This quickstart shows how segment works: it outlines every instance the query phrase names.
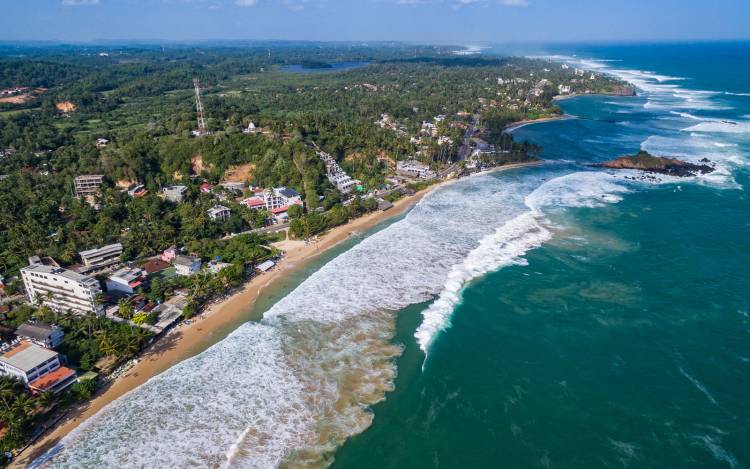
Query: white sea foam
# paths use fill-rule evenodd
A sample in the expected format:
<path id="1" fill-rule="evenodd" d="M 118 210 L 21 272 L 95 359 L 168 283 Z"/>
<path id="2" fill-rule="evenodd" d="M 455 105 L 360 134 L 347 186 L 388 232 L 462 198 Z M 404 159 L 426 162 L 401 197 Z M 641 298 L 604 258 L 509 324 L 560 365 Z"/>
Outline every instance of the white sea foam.
<path id="1" fill-rule="evenodd" d="M 544 209 L 567 207 L 593 207 L 608 203 L 615 203 L 621 201 L 621 195 L 629 191 L 623 183 L 607 172 L 576 172 L 575 173 L 557 177 L 546 182 L 529 194 L 525 199 L 525 205 L 530 209 L 498 227 L 495 232 L 484 237 L 477 247 L 451 269 L 438 299 L 423 312 L 423 320 L 415 334 L 421 349 L 427 354 L 431 345 L 440 332 L 450 327 L 450 319 L 454 310 L 461 300 L 462 291 L 469 282 L 490 272 L 512 265 L 525 265 L 527 260 L 522 256 L 530 250 L 540 246 L 552 237 L 552 232 L 545 218 Z"/>
<path id="2" fill-rule="evenodd" d="M 491 174 L 467 179 L 441 189 L 421 201 L 405 218 L 369 237 L 321 268 L 267 312 L 263 322 L 244 324 L 225 339 L 199 355 L 180 363 L 108 406 L 74 432 L 36 465 L 47 467 L 168 467 L 205 466 L 274 467 L 291 462 L 306 466 L 325 466 L 330 452 L 348 436 L 366 429 L 373 418 L 367 409 L 391 389 L 395 372 L 392 360 L 400 351 L 390 343 L 396 310 L 439 294 L 453 266 L 461 262 L 489 233 L 527 210 L 523 197 L 539 185 L 541 176 L 527 175 L 522 178 L 507 174 L 501 179 Z"/>
<path id="3" fill-rule="evenodd" d="M 681 130 L 685 132 L 723 133 L 738 134 L 745 134 L 750 133 L 750 122 L 738 121 L 721 121 L 713 120 L 708 122 L 703 122 Z"/>

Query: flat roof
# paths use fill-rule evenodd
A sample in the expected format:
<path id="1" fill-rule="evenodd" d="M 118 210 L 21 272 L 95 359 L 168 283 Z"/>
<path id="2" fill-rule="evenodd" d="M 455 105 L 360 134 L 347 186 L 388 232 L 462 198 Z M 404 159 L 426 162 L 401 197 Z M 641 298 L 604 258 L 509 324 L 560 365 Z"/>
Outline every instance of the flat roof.
<path id="1" fill-rule="evenodd" d="M 7 351 L 0 356 L 0 361 L 20 370 L 26 372 L 44 363 L 50 359 L 58 355 L 58 353 L 24 340 L 13 346 Z"/>
<path id="2" fill-rule="evenodd" d="M 58 275 L 69 279 L 79 283 L 85 284 L 97 281 L 91 277 L 69 270 L 58 267 L 44 265 L 42 264 L 35 264 L 20 269 L 23 271 Z"/>
<path id="3" fill-rule="evenodd" d="M 48 324 L 42 323 L 33 324 L 25 323 L 18 327 L 16 331 L 16 335 L 27 337 L 39 340 L 46 340 L 54 331 L 60 329 L 56 327 Z"/>
<path id="4" fill-rule="evenodd" d="M 85 257 L 97 254 L 101 252 L 112 250 L 122 250 L 123 248 L 122 243 L 116 243 L 108 245 L 96 248 L 78 252 L 81 257 Z"/>

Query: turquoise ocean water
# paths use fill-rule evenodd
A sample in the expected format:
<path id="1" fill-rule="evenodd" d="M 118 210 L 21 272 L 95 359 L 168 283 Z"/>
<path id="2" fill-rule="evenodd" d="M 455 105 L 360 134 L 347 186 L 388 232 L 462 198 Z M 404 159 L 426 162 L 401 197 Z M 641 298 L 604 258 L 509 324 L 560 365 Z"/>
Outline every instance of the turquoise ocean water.
<path id="1" fill-rule="evenodd" d="M 750 201 L 746 194 L 750 179 L 750 43 L 595 46 L 534 51 L 585 68 L 622 77 L 639 87 L 638 98 L 585 96 L 560 102 L 570 119 L 522 127 L 515 134 L 544 146 L 544 166 L 469 177 L 435 190 L 404 216 L 334 251 L 286 287 L 275 289 L 261 321 L 245 323 L 202 353 L 171 368 L 105 408 L 36 462 L 37 467 L 263 467 L 410 468 L 750 467 Z M 588 165 L 640 150 L 694 161 L 709 158 L 717 171 L 700 178 L 633 180 L 634 173 L 600 171 Z"/>
<path id="2" fill-rule="evenodd" d="M 750 48 L 746 43 L 693 46 L 618 46 L 558 51 L 559 58 L 618 74 L 640 86 L 638 98 L 582 97 L 560 103 L 574 119 L 523 127 L 515 135 L 543 145 L 545 158 L 557 163 L 540 171 L 548 176 L 589 170 L 582 165 L 644 150 L 696 160 L 706 157 L 720 165 L 722 176 L 651 184 L 625 183 L 615 202 L 546 207 L 547 218 L 557 227 L 551 240 L 524 255 L 529 264 L 506 267 L 468 282 L 448 328 L 433 341 L 426 364 L 413 335 L 427 304 L 410 307 L 400 315 L 397 341 L 405 345 L 394 392 L 374 408 L 374 425 L 348 442 L 337 453 L 334 468 L 579 467 L 749 467 L 750 459 L 750 202 L 748 198 L 750 139 Z"/>

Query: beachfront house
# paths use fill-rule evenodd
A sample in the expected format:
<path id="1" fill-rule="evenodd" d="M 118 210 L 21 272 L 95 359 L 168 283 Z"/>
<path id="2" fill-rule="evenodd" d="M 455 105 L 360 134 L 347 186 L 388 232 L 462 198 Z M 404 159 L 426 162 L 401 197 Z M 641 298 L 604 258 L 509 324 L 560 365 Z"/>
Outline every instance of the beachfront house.
<path id="1" fill-rule="evenodd" d="M 39 393 L 50 391 L 58 393 L 75 382 L 76 375 L 75 371 L 62 365 L 61 357 L 58 353 L 27 340 L 21 340 L 10 344 L 4 344 L 0 350 L 0 374 L 17 378 L 26 384 L 34 392 Z"/>
<path id="2" fill-rule="evenodd" d="M 191 276 L 197 273 L 200 269 L 202 264 L 200 258 L 194 256 L 178 255 L 173 259 L 173 265 L 177 274 L 183 276 Z"/>

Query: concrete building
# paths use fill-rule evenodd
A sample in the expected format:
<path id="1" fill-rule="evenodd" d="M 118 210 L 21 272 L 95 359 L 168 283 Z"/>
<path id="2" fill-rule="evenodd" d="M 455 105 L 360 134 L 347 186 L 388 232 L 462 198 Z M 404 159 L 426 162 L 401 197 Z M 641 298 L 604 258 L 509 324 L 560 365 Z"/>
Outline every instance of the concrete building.
<path id="1" fill-rule="evenodd" d="M 430 170 L 428 166 L 415 160 L 409 160 L 405 161 L 399 161 L 397 164 L 397 173 L 404 176 L 415 177 L 425 179 L 430 179 L 436 177 L 437 173 L 434 171 Z"/>
<path id="2" fill-rule="evenodd" d="M 16 377 L 25 383 L 33 391 L 41 393 L 46 391 L 59 392 L 75 382 L 76 375 L 74 370 L 62 366 L 60 356 L 57 352 L 40 346 L 26 340 L 22 340 L 9 345 L 5 345 L 0 352 L 0 374 Z"/>
<path id="3" fill-rule="evenodd" d="M 118 262 L 123 250 L 121 242 L 96 248 L 79 252 L 79 254 L 85 266 L 90 267 L 105 267 Z"/>
<path id="4" fill-rule="evenodd" d="M 172 186 L 164 187 L 163 192 L 166 200 L 170 202 L 177 203 L 182 202 L 185 193 L 187 189 L 185 186 L 179 185 Z"/>
<path id="5" fill-rule="evenodd" d="M 95 195 L 103 181 L 103 175 L 81 175 L 74 178 L 74 193 L 76 197 L 82 197 Z"/>
<path id="6" fill-rule="evenodd" d="M 278 197 L 282 198 L 286 206 L 297 205 L 302 205 L 303 203 L 300 194 L 293 189 L 285 187 L 281 187 L 277 188 L 274 188 L 274 194 Z"/>
<path id="7" fill-rule="evenodd" d="M 64 336 L 62 329 L 57 326 L 44 323 L 34 323 L 36 324 L 24 323 L 14 332 L 20 339 L 24 339 L 43 347 L 52 349 L 58 346 L 63 342 Z"/>
<path id="8" fill-rule="evenodd" d="M 255 196 L 251 197 L 245 199 L 240 202 L 241 205 L 244 205 L 250 209 L 254 210 L 265 209 L 265 203 L 263 198 Z"/>
<path id="9" fill-rule="evenodd" d="M 231 213 L 230 209 L 222 205 L 215 205 L 210 208 L 207 212 L 211 220 L 216 221 L 221 221 L 226 219 L 230 217 Z"/>
<path id="10" fill-rule="evenodd" d="M 178 275 L 187 276 L 192 276 L 200 270 L 201 266 L 201 261 L 199 257 L 181 255 L 177 255 L 173 260 L 173 264 Z"/>
<path id="11" fill-rule="evenodd" d="M 65 311 L 69 310 L 76 313 L 84 314 L 92 312 L 99 315 L 103 313 L 103 307 L 97 303 L 97 296 L 102 293 L 99 283 L 96 279 L 62 268 L 38 264 L 22 268 L 21 273 L 29 301 L 36 304 L 41 303 L 57 311 Z"/>
<path id="12" fill-rule="evenodd" d="M 130 295 L 134 294 L 136 289 L 143 284 L 145 273 L 141 268 L 124 267 L 109 275 L 106 280 L 106 287 L 108 292 Z"/>

